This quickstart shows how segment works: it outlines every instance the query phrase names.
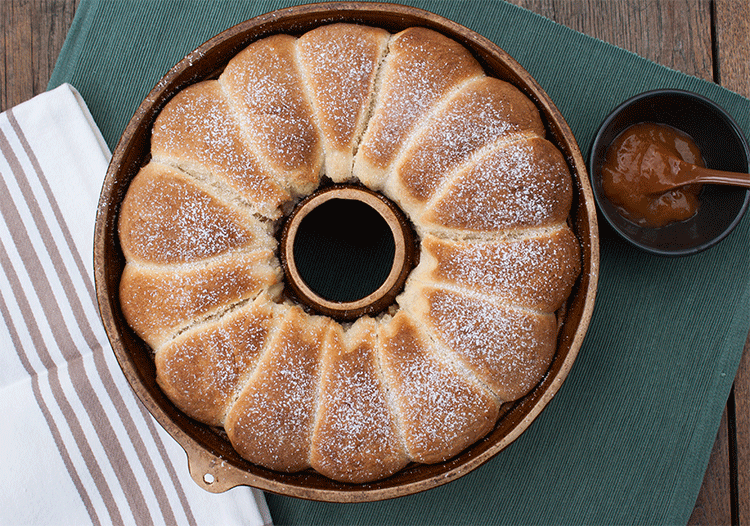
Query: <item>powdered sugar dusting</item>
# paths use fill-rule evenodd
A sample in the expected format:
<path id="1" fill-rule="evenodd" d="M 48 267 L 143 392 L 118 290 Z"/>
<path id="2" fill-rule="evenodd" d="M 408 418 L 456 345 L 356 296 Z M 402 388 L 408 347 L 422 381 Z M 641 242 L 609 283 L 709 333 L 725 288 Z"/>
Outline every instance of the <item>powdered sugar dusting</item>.
<path id="1" fill-rule="evenodd" d="M 192 417 L 210 425 L 220 425 L 243 377 L 247 375 L 259 357 L 269 332 L 272 311 L 262 302 L 253 302 L 225 317 L 204 327 L 184 333 L 168 346 L 159 350 L 156 359 L 158 380 L 163 389 L 167 389 L 174 402 Z"/>
<path id="2" fill-rule="evenodd" d="M 412 28 L 396 36 L 390 45 L 390 53 L 385 62 L 380 96 L 359 151 L 379 168 L 386 168 L 393 161 L 398 150 L 405 141 L 405 136 L 436 102 L 453 87 L 473 76 L 482 75 L 481 68 L 466 50 L 443 36 L 421 28 Z"/>
<path id="3" fill-rule="evenodd" d="M 538 112 L 531 102 L 512 85 L 490 77 L 483 77 L 463 87 L 449 102 L 447 106 L 430 120 L 425 126 L 421 136 L 413 142 L 403 156 L 404 161 L 396 173 L 406 190 L 420 202 L 431 196 L 439 184 L 452 168 L 467 160 L 472 153 L 499 138 L 514 134 L 524 133 L 541 135 L 544 131 Z"/>
<path id="4" fill-rule="evenodd" d="M 474 372 L 504 401 L 514 400 L 528 392 L 540 379 L 548 367 L 555 349 L 556 321 L 554 315 L 542 315 L 507 307 L 500 307 L 488 301 L 436 289 L 427 289 L 425 293 L 429 304 L 429 318 L 433 330 L 446 345 L 461 357 Z"/>
<path id="5" fill-rule="evenodd" d="M 121 240 L 128 262 L 122 275 L 121 306 L 127 321 L 156 352 L 158 380 L 169 397 L 188 414 L 212 425 L 223 424 L 234 447 L 244 458 L 270 469 L 295 472 L 311 467 L 336 480 L 358 483 L 379 479 L 401 469 L 409 460 L 431 463 L 451 458 L 489 432 L 498 420 L 499 401 L 521 397 L 544 373 L 555 350 L 557 310 L 569 293 L 580 267 L 578 242 L 565 224 L 572 198 L 570 175 L 561 153 L 537 135 L 544 133 L 535 106 L 515 88 L 485 76 L 478 62 L 460 44 L 426 28 L 411 28 L 393 37 L 379 29 L 361 28 L 339 39 L 333 25 L 301 36 L 275 35 L 255 42 L 232 59 L 217 81 L 200 82 L 177 94 L 161 113 L 153 129 L 151 169 L 161 167 L 150 183 L 137 176 L 123 205 Z M 334 183 L 348 179 L 355 154 L 354 177 L 367 186 L 400 195 L 422 241 L 422 260 L 395 306 L 376 320 L 366 318 L 345 326 L 308 314 L 280 293 L 283 286 L 268 226 L 300 196 L 317 188 L 324 161 Z"/>
<path id="6" fill-rule="evenodd" d="M 275 469 L 294 471 L 308 467 L 308 461 L 318 379 L 319 354 L 326 324 L 314 323 L 297 309 L 292 309 L 250 381 L 228 416 L 228 433 L 233 445 L 251 460 Z"/>
<path id="7" fill-rule="evenodd" d="M 124 201 L 120 222 L 123 248 L 131 258 L 154 263 L 179 263 L 190 262 L 253 246 L 268 246 L 269 242 L 260 238 L 261 228 L 244 225 L 253 221 L 248 217 L 244 217 L 199 188 L 181 174 L 166 167 L 151 163 L 141 171 L 131 185 L 131 190 Z"/>
<path id="8" fill-rule="evenodd" d="M 291 36 L 278 35 L 257 41 L 230 61 L 220 78 L 221 84 L 237 110 L 240 122 L 252 145 L 275 171 L 288 177 L 293 184 L 317 183 L 322 160 L 322 150 L 317 129 L 314 124 L 312 110 L 307 100 L 297 67 L 294 48 L 296 40 Z"/>
<path id="9" fill-rule="evenodd" d="M 569 213 L 572 191 L 569 172 L 560 152 L 544 139 L 529 139 L 502 146 L 453 179 L 447 190 L 430 205 L 424 217 L 425 222 L 441 227 L 490 232 L 516 228 L 549 225 L 563 222 Z"/>
<path id="10" fill-rule="evenodd" d="M 144 267 L 127 263 L 121 283 L 121 300 L 124 315 L 136 332 L 154 348 L 158 348 L 161 339 L 175 334 L 199 320 L 237 302 L 253 297 L 277 281 L 278 277 L 266 262 L 271 254 L 253 253 L 213 259 L 202 266 L 185 268 L 182 272 L 175 272 L 171 266 Z"/>
<path id="11" fill-rule="evenodd" d="M 555 232 L 539 236 L 501 241 L 483 241 L 466 242 L 442 240 L 433 236 L 427 236 L 423 241 L 423 249 L 436 260 L 435 267 L 425 279 L 430 282 L 457 285 L 473 291 L 485 293 L 515 304 L 547 312 L 553 312 L 560 308 L 567 297 L 580 270 L 580 252 L 577 241 L 572 233 L 566 226 Z"/>
<path id="12" fill-rule="evenodd" d="M 383 477 L 400 469 L 407 462 L 396 434 L 394 418 L 390 410 L 384 387 L 379 380 L 374 353 L 374 334 L 370 337 L 361 337 L 352 350 L 344 351 L 339 338 L 332 339 L 326 350 L 327 357 L 321 381 L 317 426 L 313 439 L 313 467 L 323 473 L 348 482 L 359 482 Z"/>
<path id="13" fill-rule="evenodd" d="M 162 111 L 155 124 L 152 137 L 152 151 L 155 157 L 162 159 L 188 171 L 220 178 L 225 181 L 237 192 L 255 205 L 260 213 L 269 215 L 289 196 L 261 166 L 246 144 L 241 140 L 241 132 L 231 110 L 217 81 L 206 81 L 190 87 L 178 94 Z"/>
<path id="14" fill-rule="evenodd" d="M 359 26 L 337 24 L 316 29 L 305 34 L 298 42 L 300 62 L 310 83 L 317 105 L 317 116 L 324 135 L 330 143 L 329 149 L 348 149 L 350 154 L 354 145 L 355 133 L 359 132 L 369 103 L 376 70 L 388 35 L 385 31 Z"/>
<path id="15" fill-rule="evenodd" d="M 408 452 L 413 459 L 423 462 L 442 461 L 456 454 L 488 431 L 497 417 L 497 408 L 489 395 L 468 381 L 455 366 L 441 361 L 430 348 L 430 344 L 421 336 L 412 321 L 404 322 L 405 315 L 402 310 L 394 320 L 396 324 L 402 324 L 393 336 L 383 338 L 383 368 L 394 392 Z"/>

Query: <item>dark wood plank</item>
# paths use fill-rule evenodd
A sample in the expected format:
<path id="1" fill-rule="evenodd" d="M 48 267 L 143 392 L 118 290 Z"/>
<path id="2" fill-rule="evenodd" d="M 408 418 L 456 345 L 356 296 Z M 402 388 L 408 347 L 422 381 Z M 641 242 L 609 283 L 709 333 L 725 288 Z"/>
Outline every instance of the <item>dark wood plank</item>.
<path id="1" fill-rule="evenodd" d="M 736 505 L 736 515 L 734 523 L 743 526 L 750 525 L 750 475 L 750 334 L 745 344 L 743 357 L 735 380 L 734 389 L 735 428 L 736 442 L 734 451 L 735 457 L 734 472 L 736 476 L 734 495 Z"/>
<path id="2" fill-rule="evenodd" d="M 3 59 L 0 63 L 0 112 L 39 94 L 45 90 L 56 60 L 73 18 L 79 0 L 0 0 L 0 40 Z"/>
<path id="3" fill-rule="evenodd" d="M 716 65 L 717 80 L 720 84 L 746 97 L 750 97 L 750 23 L 750 4 L 744 0 L 714 0 L 714 16 L 716 48 Z M 750 334 L 745 346 L 742 360 L 734 383 L 732 404 L 734 409 L 734 434 L 732 475 L 735 477 L 733 490 L 734 510 L 733 524 L 750 525 L 750 446 Z"/>
<path id="4" fill-rule="evenodd" d="M 715 0 L 715 29 L 718 83 L 746 97 L 750 97 L 750 4 L 744 0 Z"/>
<path id="5" fill-rule="evenodd" d="M 732 480 L 730 470 L 730 434 L 728 413 L 731 409 L 727 408 L 724 412 L 711 455 L 711 457 L 695 507 L 688 522 L 689 525 L 705 525 L 732 524 L 732 500 L 730 490 L 732 486 Z"/>
<path id="6" fill-rule="evenodd" d="M 524 7 L 568 27 L 626 49 L 648 59 L 676 70 L 708 80 L 712 79 L 711 1 L 706 0 L 619 1 L 614 0 L 508 0 L 514 4 Z"/>

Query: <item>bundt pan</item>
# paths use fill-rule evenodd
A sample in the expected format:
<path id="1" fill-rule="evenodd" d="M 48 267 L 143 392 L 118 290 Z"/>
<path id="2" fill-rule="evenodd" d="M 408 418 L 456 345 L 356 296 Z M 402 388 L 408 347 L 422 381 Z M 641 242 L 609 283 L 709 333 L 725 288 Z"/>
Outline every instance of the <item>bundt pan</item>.
<path id="1" fill-rule="evenodd" d="M 346 502 L 374 501 L 414 494 L 452 481 L 472 471 L 502 451 L 528 428 L 558 391 L 571 369 L 581 346 L 592 315 L 599 268 L 598 235 L 594 200 L 583 158 L 572 133 L 557 108 L 533 78 L 510 56 L 490 41 L 458 24 L 429 12 L 399 5 L 355 2 L 306 5 L 280 10 L 251 19 L 221 33 L 192 52 L 170 70 L 143 101 L 127 126 L 115 150 L 105 178 L 96 219 L 94 261 L 96 289 L 101 317 L 119 364 L 133 389 L 152 414 L 186 451 L 190 473 L 197 484 L 211 492 L 222 492 L 239 485 L 245 485 L 280 494 L 319 501 Z M 129 327 L 123 316 L 118 299 L 119 280 L 125 263 L 117 233 L 117 221 L 120 205 L 130 182 L 149 157 L 151 127 L 160 110 L 175 93 L 192 83 L 217 76 L 232 57 L 255 40 L 277 33 L 301 34 L 318 26 L 334 22 L 347 22 L 378 26 L 395 33 L 412 26 L 424 26 L 442 33 L 466 46 L 484 67 L 487 74 L 511 82 L 532 99 L 540 110 L 549 138 L 565 155 L 574 180 L 574 200 L 569 220 L 582 245 L 582 271 L 565 308 L 565 318 L 559 334 L 558 350 L 549 371 L 537 387 L 524 397 L 502 408 L 502 415 L 491 433 L 452 459 L 433 465 L 412 464 L 387 479 L 360 485 L 336 482 L 311 471 L 292 474 L 271 471 L 245 461 L 234 450 L 222 432 L 192 420 L 179 411 L 162 392 L 155 381 L 155 367 L 148 347 Z"/>

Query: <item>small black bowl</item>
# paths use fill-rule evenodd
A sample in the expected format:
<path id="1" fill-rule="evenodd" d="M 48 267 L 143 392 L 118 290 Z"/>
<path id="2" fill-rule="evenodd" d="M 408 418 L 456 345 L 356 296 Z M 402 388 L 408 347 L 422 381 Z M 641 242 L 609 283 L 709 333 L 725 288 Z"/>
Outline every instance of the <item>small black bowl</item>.
<path id="1" fill-rule="evenodd" d="M 750 147 L 742 131 L 733 119 L 720 107 L 705 97 L 683 90 L 656 90 L 640 94 L 619 105 L 605 120 L 596 135 L 591 149 L 589 169 L 594 195 L 600 212 L 617 233 L 634 245 L 651 253 L 667 256 L 681 256 L 694 254 L 713 246 L 726 237 L 740 221 L 750 202 L 750 191 L 742 188 L 716 185 L 704 185 L 699 197 L 701 204 L 696 214 L 688 220 L 673 223 L 657 228 L 640 226 L 622 216 L 606 197 L 602 189 L 601 172 L 607 149 L 617 136 L 631 125 L 641 122 L 651 122 L 669 125 L 690 135 L 700 150 L 707 168 L 747 173 L 750 165 Z"/>

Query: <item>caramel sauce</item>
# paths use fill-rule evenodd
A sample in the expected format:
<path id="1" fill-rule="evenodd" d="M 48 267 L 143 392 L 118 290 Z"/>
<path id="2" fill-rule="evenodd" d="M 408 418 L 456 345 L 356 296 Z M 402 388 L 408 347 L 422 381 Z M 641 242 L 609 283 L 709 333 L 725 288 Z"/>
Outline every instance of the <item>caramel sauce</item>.
<path id="1" fill-rule="evenodd" d="M 692 139 L 686 134 L 668 125 L 646 122 L 633 125 L 622 132 L 608 148 L 602 170 L 602 186 L 606 196 L 624 217 L 641 226 L 659 227 L 674 222 L 688 219 L 696 213 L 700 203 L 698 198 L 702 185 L 692 184 L 664 192 L 658 191 L 666 181 L 671 181 L 673 176 L 667 159 L 659 155 L 658 151 L 665 151 L 689 163 L 704 166 L 700 151 Z"/>

